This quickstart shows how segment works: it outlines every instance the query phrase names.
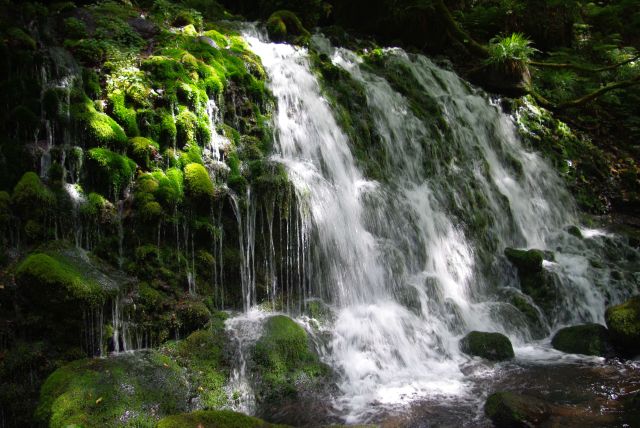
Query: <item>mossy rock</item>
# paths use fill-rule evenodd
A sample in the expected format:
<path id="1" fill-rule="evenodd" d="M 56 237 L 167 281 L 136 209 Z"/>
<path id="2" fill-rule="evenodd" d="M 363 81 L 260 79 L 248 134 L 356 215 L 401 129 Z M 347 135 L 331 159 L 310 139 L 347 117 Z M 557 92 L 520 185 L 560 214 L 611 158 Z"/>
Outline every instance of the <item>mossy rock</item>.
<path id="1" fill-rule="evenodd" d="M 191 427 L 196 428 L 267 428 L 286 427 L 283 425 L 276 425 L 270 424 L 260 419 L 228 410 L 217 410 L 215 411 L 198 411 L 191 413 L 170 416 L 162 419 L 158 424 L 158 428 L 186 428 Z"/>
<path id="2" fill-rule="evenodd" d="M 512 345 L 508 337 L 499 333 L 490 333 L 486 332 L 472 331 L 460 340 L 460 347 L 461 351 L 472 356 L 478 356 L 493 361 L 501 361 L 511 359 L 515 356 Z"/>
<path id="3" fill-rule="evenodd" d="M 47 209 L 53 206 L 55 202 L 55 196 L 42 182 L 39 176 L 34 172 L 26 172 L 15 186 L 11 199 L 11 203 L 22 216 L 27 219 L 37 217 L 45 213 Z"/>
<path id="4" fill-rule="evenodd" d="M 204 327 L 211 320 L 211 313 L 204 303 L 197 301 L 187 300 L 187 301 L 180 302 L 176 308 L 176 315 L 180 330 L 182 334 L 188 334 Z"/>
<path id="5" fill-rule="evenodd" d="M 522 250 L 510 248 L 506 248 L 504 252 L 505 255 L 508 259 L 518 270 L 518 272 L 525 274 L 530 273 L 536 273 L 542 271 L 543 267 L 544 253 L 540 250 L 533 249 L 529 250 Z"/>
<path id="6" fill-rule="evenodd" d="M 213 184 L 207 171 L 203 165 L 196 163 L 190 163 L 184 167 L 184 180 L 186 193 L 191 197 L 197 200 L 207 200 L 213 197 L 215 192 Z"/>
<path id="7" fill-rule="evenodd" d="M 114 120 L 106 114 L 101 112 L 96 111 L 92 103 L 88 99 L 72 107 L 75 119 L 79 121 L 85 132 L 83 134 L 90 146 L 107 146 L 115 148 L 121 148 L 126 147 L 128 140 L 123 128 Z"/>
<path id="8" fill-rule="evenodd" d="M 130 156 L 137 164 L 148 170 L 154 167 L 159 157 L 159 144 L 150 139 L 142 137 L 135 137 L 130 140 Z"/>
<path id="9" fill-rule="evenodd" d="M 125 188 L 132 182 L 136 168 L 135 162 L 123 155 L 121 155 L 105 148 L 93 148 L 87 152 L 87 167 L 90 172 L 89 177 L 90 183 L 103 194 L 110 195 L 117 199 Z"/>
<path id="10" fill-rule="evenodd" d="M 608 308 L 605 313 L 605 317 L 606 323 L 614 343 L 624 354 L 633 355 L 640 353 L 640 296 L 636 296 L 622 304 Z"/>
<path id="11" fill-rule="evenodd" d="M 266 320 L 262 335 L 255 345 L 252 353 L 256 374 L 258 376 L 257 395 L 258 400 L 262 402 L 271 402 L 280 400 L 288 396 L 295 396 L 302 384 L 313 384 L 329 374 L 328 368 L 320 362 L 318 356 L 311 350 L 307 335 L 303 328 L 289 318 L 283 315 L 276 315 Z"/>
<path id="12" fill-rule="evenodd" d="M 591 323 L 587 324 L 568 327 L 559 330 L 554 336 L 551 343 L 554 348 L 563 352 L 570 353 L 599 356 L 608 356 L 612 354 L 612 346 L 610 342 L 608 330 L 603 325 Z"/>
<path id="13" fill-rule="evenodd" d="M 496 428 L 527 428 L 535 426 L 539 426 L 551 417 L 551 411 L 549 405 L 544 401 L 534 397 L 508 392 L 496 392 L 489 396 L 485 404 L 484 410 L 486 415 L 491 419 Z"/>
<path id="14" fill-rule="evenodd" d="M 310 37 L 310 33 L 304 27 L 302 23 L 295 13 L 288 10 L 280 10 L 273 13 L 267 20 L 267 30 L 271 39 L 277 42 L 282 41 L 292 41 L 298 43 L 303 43 Z"/>
<path id="15" fill-rule="evenodd" d="M 156 421 L 163 416 L 187 411 L 188 385 L 179 366 L 171 359 L 154 351 L 101 359 L 81 360 L 73 362 L 58 369 L 48 378 L 42 387 L 40 402 L 36 415 L 39 420 L 52 428 L 74 426 L 81 426 L 86 428 L 123 425 L 128 426 L 155 426 Z"/>
<path id="16" fill-rule="evenodd" d="M 41 253 L 35 253 L 30 255 L 17 266 L 16 273 L 16 280 L 23 294 L 29 297 L 32 302 L 40 302 L 41 307 L 58 302 L 73 302 L 92 305 L 96 305 L 103 302 L 105 298 L 105 293 L 96 280 L 86 276 L 75 266 L 72 260 L 60 254 L 52 255 Z"/>

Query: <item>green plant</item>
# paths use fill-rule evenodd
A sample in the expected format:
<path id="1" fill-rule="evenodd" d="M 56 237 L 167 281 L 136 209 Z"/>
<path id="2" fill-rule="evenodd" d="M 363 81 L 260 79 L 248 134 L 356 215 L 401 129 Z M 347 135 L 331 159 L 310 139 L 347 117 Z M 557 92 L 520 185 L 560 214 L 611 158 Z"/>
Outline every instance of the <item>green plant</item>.
<path id="1" fill-rule="evenodd" d="M 497 36 L 490 40 L 488 48 L 489 57 L 485 61 L 489 65 L 506 68 L 509 71 L 522 71 L 526 69 L 526 65 L 529 60 L 538 50 L 531 46 L 533 42 L 520 33 L 512 33 L 511 35 L 505 36 Z"/>

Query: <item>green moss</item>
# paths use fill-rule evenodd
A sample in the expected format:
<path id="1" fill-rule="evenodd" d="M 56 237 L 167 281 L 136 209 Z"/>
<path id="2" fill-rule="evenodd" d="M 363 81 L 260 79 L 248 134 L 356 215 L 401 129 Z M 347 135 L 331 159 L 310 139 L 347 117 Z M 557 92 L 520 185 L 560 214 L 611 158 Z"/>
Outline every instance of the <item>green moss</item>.
<path id="1" fill-rule="evenodd" d="M 133 160 L 139 165 L 147 170 L 152 168 L 156 163 L 160 148 L 158 143 L 147 138 L 141 137 L 135 137 L 130 140 L 130 154 Z"/>
<path id="2" fill-rule="evenodd" d="M 485 413 L 492 421 L 496 428 L 505 428 L 520 427 L 539 426 L 550 417 L 550 409 L 548 405 L 541 400 L 534 397 L 516 394 L 509 392 L 496 392 L 488 397 L 484 407 Z"/>
<path id="3" fill-rule="evenodd" d="M 605 318 L 607 326 L 616 345 L 626 354 L 634 355 L 640 352 L 640 296 L 636 296 L 622 304 L 608 308 L 605 314 Z"/>
<path id="4" fill-rule="evenodd" d="M 169 113 L 166 112 L 161 115 L 159 131 L 159 136 L 160 140 L 164 147 L 176 145 L 177 135 L 177 131 L 176 122 L 173 116 Z"/>
<path id="5" fill-rule="evenodd" d="M 273 425 L 265 422 L 257 418 L 238 413 L 228 410 L 221 410 L 217 411 L 197 411 L 192 413 L 170 416 L 163 419 L 158 423 L 158 428 L 181 428 L 190 427 L 213 428 L 263 428 L 276 427 L 279 425 Z"/>
<path id="6" fill-rule="evenodd" d="M 180 329 L 183 334 L 188 334 L 194 331 L 202 328 L 210 321 L 211 313 L 203 302 L 187 300 L 180 303 L 176 308 L 177 321 L 178 321 Z"/>
<path id="7" fill-rule="evenodd" d="M 6 32 L 9 37 L 9 41 L 12 42 L 15 46 L 20 47 L 25 49 L 36 50 L 37 46 L 36 41 L 28 34 L 23 30 L 19 28 L 14 27 L 9 29 Z"/>
<path id="8" fill-rule="evenodd" d="M 556 349 L 564 352 L 588 355 L 603 356 L 610 355 L 612 350 L 607 329 L 603 326 L 598 324 L 585 324 L 561 329 L 554 336 L 552 340 L 552 346 Z"/>
<path id="9" fill-rule="evenodd" d="M 35 253 L 27 257 L 16 269 L 16 281 L 26 294 L 40 301 L 47 299 L 44 303 L 52 301 L 51 296 L 57 296 L 59 300 L 80 302 L 93 305 L 102 302 L 105 298 L 103 291 L 98 283 L 82 274 L 69 259 L 59 255 L 55 257 L 42 253 Z"/>
<path id="10" fill-rule="evenodd" d="M 114 206 L 100 194 L 92 192 L 88 195 L 85 203 L 81 206 L 80 211 L 83 217 L 84 217 L 88 220 L 95 222 L 99 224 L 104 223 L 112 223 L 114 220 L 116 215 Z"/>
<path id="11" fill-rule="evenodd" d="M 69 17 L 64 20 L 64 32 L 66 37 L 72 39 L 82 39 L 88 36 L 86 25 L 83 21 L 78 19 L 74 17 Z"/>
<path id="12" fill-rule="evenodd" d="M 55 198 L 53 194 L 41 181 L 39 176 L 33 172 L 27 172 L 22 177 L 15 187 L 11 198 L 12 204 L 16 207 L 17 211 L 27 218 L 33 218 L 34 214 L 41 215 L 45 213 L 47 209 L 55 203 Z"/>
<path id="13" fill-rule="evenodd" d="M 209 38 L 214 41 L 216 45 L 220 48 L 226 48 L 229 43 L 228 38 L 223 35 L 219 32 L 215 30 L 208 30 L 210 31 L 206 31 L 203 35 Z"/>
<path id="14" fill-rule="evenodd" d="M 544 259 L 544 255 L 542 251 L 533 249 L 531 250 L 521 250 L 510 248 L 506 248 L 504 252 L 506 257 L 516 266 L 519 272 L 528 273 L 534 273 L 542 271 L 542 264 Z"/>
<path id="15" fill-rule="evenodd" d="M 460 348 L 463 352 L 473 356 L 478 356 L 493 361 L 501 361 L 510 359 L 515 356 L 510 340 L 502 334 L 498 333 L 492 333 L 473 331 L 460 340 Z"/>
<path id="16" fill-rule="evenodd" d="M 159 187 L 156 194 L 158 199 L 166 206 L 174 206 L 180 203 L 184 197 L 184 176 L 181 170 L 175 168 L 171 168 L 166 171 L 164 176 L 159 177 Z"/>
<path id="17" fill-rule="evenodd" d="M 196 139 L 197 133 L 198 117 L 191 111 L 183 107 L 180 112 L 176 117 L 175 125 L 177 132 L 177 141 L 179 147 L 183 147 L 189 144 L 197 145 L 197 141 Z"/>
<path id="18" fill-rule="evenodd" d="M 136 113 L 135 109 L 125 106 L 125 94 L 122 90 L 116 89 L 108 95 L 109 105 L 113 115 L 129 136 L 137 136 L 141 133 L 138 128 Z"/>
<path id="19" fill-rule="evenodd" d="M 253 358 L 260 381 L 257 390 L 258 398 L 263 401 L 276 400 L 288 395 L 296 394 L 297 382 L 314 381 L 327 374 L 327 368 L 319 362 L 317 355 L 312 352 L 309 345 L 307 335 L 303 328 L 287 317 L 282 315 L 278 315 L 270 318 L 265 322 L 262 337 L 256 342 L 253 352 Z"/>
<path id="20" fill-rule="evenodd" d="M 102 41 L 94 39 L 82 39 L 78 40 L 66 40 L 64 43 L 65 48 L 71 50 L 75 58 L 76 58 L 82 63 L 87 66 L 95 66 L 100 64 L 104 61 L 106 52 L 106 46 Z"/>
<path id="21" fill-rule="evenodd" d="M 132 182 L 135 171 L 136 165 L 131 159 L 104 148 L 92 148 L 87 154 L 87 163 L 92 172 L 90 179 L 93 186 L 100 190 L 101 193 L 118 197 L 125 188 Z"/>
<path id="22" fill-rule="evenodd" d="M 97 111 L 89 99 L 87 99 L 82 102 L 77 104 L 72 107 L 75 119 L 79 121 L 84 130 L 83 135 L 88 141 L 89 145 L 96 146 L 108 146 L 116 148 L 126 147 L 128 141 L 127 137 L 122 127 L 117 122 L 107 115 Z"/>
<path id="23" fill-rule="evenodd" d="M 208 199 L 214 197 L 214 187 L 207 171 L 202 164 L 191 163 L 186 165 L 184 171 L 184 175 L 185 189 L 187 194 L 196 199 Z"/>
<path id="24" fill-rule="evenodd" d="M 56 370 L 47 380 L 41 390 L 41 398 L 37 413 L 38 419 L 53 428 L 77 425 L 88 428 L 92 427 L 115 426 L 124 423 L 128 426 L 153 426 L 156 418 L 186 410 L 188 387 L 179 367 L 174 361 L 154 351 L 146 353 L 112 358 L 75 361 Z"/>
<path id="25" fill-rule="evenodd" d="M 289 39 L 294 40 L 299 43 L 306 41 L 310 37 L 310 33 L 305 29 L 302 23 L 295 13 L 287 10 L 280 10 L 273 13 L 267 20 L 267 29 L 271 38 L 276 41 L 281 41 Z"/>

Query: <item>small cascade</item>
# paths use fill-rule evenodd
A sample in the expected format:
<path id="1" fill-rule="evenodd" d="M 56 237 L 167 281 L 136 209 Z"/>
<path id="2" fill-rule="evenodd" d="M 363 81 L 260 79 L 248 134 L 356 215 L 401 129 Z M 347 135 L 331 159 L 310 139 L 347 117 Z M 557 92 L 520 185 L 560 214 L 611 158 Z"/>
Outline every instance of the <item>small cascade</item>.
<path id="1" fill-rule="evenodd" d="M 65 183 L 63 187 L 71 202 L 71 209 L 72 213 L 71 224 L 75 245 L 77 248 L 81 248 L 82 244 L 83 228 L 80 219 L 80 209 L 82 205 L 86 203 L 86 198 L 77 185 Z"/>
<path id="2" fill-rule="evenodd" d="M 238 225 L 238 234 L 241 259 L 241 279 L 242 285 L 243 307 L 245 312 L 257 304 L 255 269 L 255 235 L 256 213 L 256 206 L 251 194 L 251 187 L 247 185 L 246 195 L 243 202 L 246 206 L 241 208 L 240 202 L 236 196 L 231 194 L 230 199 Z"/>
<path id="3" fill-rule="evenodd" d="M 224 228 L 222 222 L 223 218 L 222 209 L 222 204 L 218 208 L 217 213 L 212 206 L 212 224 L 215 225 L 217 234 L 212 241 L 212 253 L 215 260 L 212 267 L 212 271 L 214 292 L 213 300 L 216 307 L 221 309 L 225 307 L 224 296 L 224 289 L 225 285 L 224 278 L 224 256 L 223 252 L 224 238 Z"/>
<path id="4" fill-rule="evenodd" d="M 84 326 L 83 330 L 84 336 L 84 350 L 88 356 L 100 356 L 104 355 L 103 331 L 104 321 L 103 307 L 83 310 L 83 318 Z"/>
<path id="5" fill-rule="evenodd" d="M 206 113 L 209 120 L 210 139 L 208 147 L 205 148 L 205 156 L 209 156 L 214 161 L 219 162 L 223 160 L 221 155 L 223 150 L 230 144 L 229 140 L 224 136 L 219 134 L 217 128 L 218 124 L 222 123 L 221 113 L 214 99 L 208 99 L 206 106 Z"/>
<path id="6" fill-rule="evenodd" d="M 254 414 L 256 407 L 256 399 L 251 380 L 248 366 L 249 358 L 248 358 L 251 348 L 260 337 L 262 333 L 262 323 L 271 314 L 257 310 L 255 308 L 238 316 L 225 321 L 225 328 L 229 335 L 235 351 L 234 358 L 235 363 L 228 383 L 225 388 L 232 404 L 231 407 L 233 410 L 248 414 Z"/>

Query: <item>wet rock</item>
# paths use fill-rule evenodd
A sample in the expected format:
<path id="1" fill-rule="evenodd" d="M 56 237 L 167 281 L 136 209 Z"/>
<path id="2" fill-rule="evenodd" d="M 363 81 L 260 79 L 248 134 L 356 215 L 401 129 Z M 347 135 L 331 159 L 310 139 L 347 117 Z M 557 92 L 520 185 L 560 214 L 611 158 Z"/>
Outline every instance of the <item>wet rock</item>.
<path id="1" fill-rule="evenodd" d="M 552 340 L 552 346 L 556 349 L 564 352 L 588 355 L 601 356 L 609 356 L 613 354 L 613 347 L 610 341 L 608 330 L 604 326 L 597 324 L 591 323 L 588 324 L 573 326 L 561 329 L 554 336 Z"/>
<path id="2" fill-rule="evenodd" d="M 151 21 L 140 17 L 131 19 L 128 23 L 142 38 L 148 39 L 153 37 L 159 33 L 159 28 Z"/>
<path id="3" fill-rule="evenodd" d="M 613 341 L 622 353 L 626 355 L 635 355 L 640 353 L 640 296 L 636 296 L 622 304 L 608 308 L 605 314 L 606 323 Z"/>
<path id="4" fill-rule="evenodd" d="M 504 253 L 507 258 L 517 269 L 521 289 L 525 294 L 529 295 L 536 304 L 549 318 L 555 316 L 556 304 L 559 299 L 559 292 L 554 273 L 548 271 L 543 268 L 543 261 L 548 260 L 553 261 L 554 257 L 552 253 L 542 251 L 537 249 L 523 250 L 510 248 L 506 248 Z"/>
<path id="5" fill-rule="evenodd" d="M 583 236 L 581 231 L 577 226 L 573 225 L 573 226 L 568 227 L 567 232 L 568 233 L 580 239 L 583 239 Z"/>
<path id="6" fill-rule="evenodd" d="M 460 342 L 460 348 L 462 352 L 474 356 L 478 356 L 493 361 L 501 361 L 510 359 L 515 356 L 512 345 L 508 337 L 499 333 L 490 333 L 486 332 L 472 331 L 463 338 Z"/>
<path id="7" fill-rule="evenodd" d="M 488 397 L 484 407 L 485 413 L 492 421 L 497 428 L 513 428 L 538 426 L 549 418 L 551 414 L 549 405 L 545 402 L 535 397 L 508 392 L 496 392 Z"/>

